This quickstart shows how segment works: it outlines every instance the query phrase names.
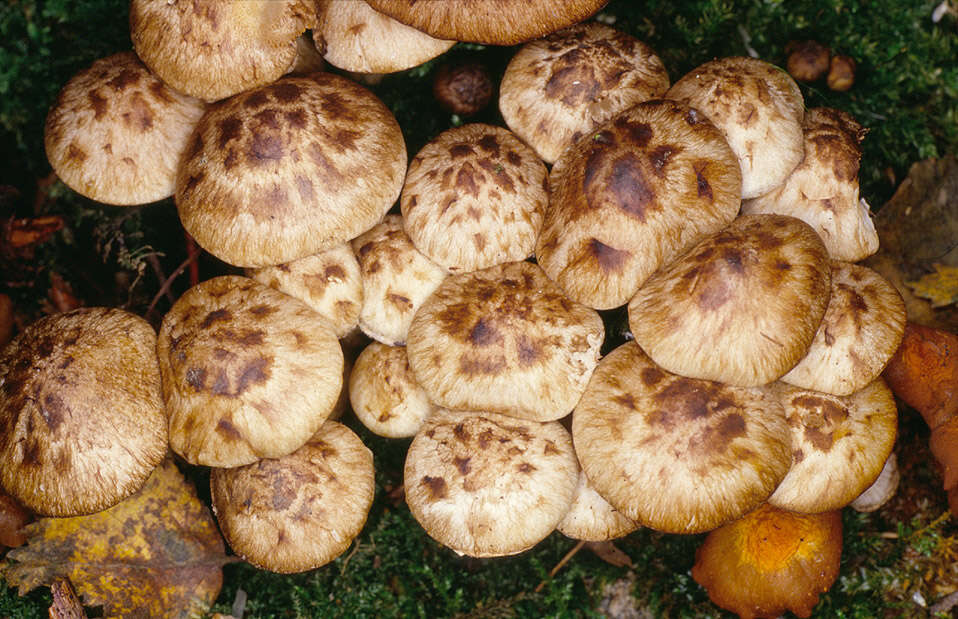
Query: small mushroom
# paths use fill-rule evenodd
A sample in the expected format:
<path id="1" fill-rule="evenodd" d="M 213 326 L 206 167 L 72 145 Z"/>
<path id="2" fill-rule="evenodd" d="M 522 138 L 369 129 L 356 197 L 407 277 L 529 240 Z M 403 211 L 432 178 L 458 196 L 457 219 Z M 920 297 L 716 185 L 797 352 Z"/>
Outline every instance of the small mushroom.
<path id="1" fill-rule="evenodd" d="M 130 33 L 136 53 L 151 70 L 177 91 L 208 101 L 215 101 L 275 81 L 292 65 L 297 53 L 297 39 L 306 29 L 315 26 L 315 7 L 306 0 L 245 0 L 241 2 L 155 2 L 151 0 L 132 0 L 130 4 Z"/>
<path id="2" fill-rule="evenodd" d="M 437 39 L 375 10 L 365 2 L 353 0 L 316 0 L 318 26 L 313 31 L 313 37 L 327 62 L 334 66 L 351 72 L 381 74 L 404 70 L 421 64 L 449 50 L 457 41 Z"/>
<path id="3" fill-rule="evenodd" d="M 363 301 L 363 284 L 359 265 L 349 243 L 343 243 L 323 251 L 284 264 L 247 270 L 247 275 L 257 281 L 303 301 L 327 320 L 338 338 L 342 338 L 357 328 Z"/>
<path id="4" fill-rule="evenodd" d="M 900 478 L 896 455 L 893 451 L 886 460 L 881 472 L 876 480 L 848 505 L 860 512 L 872 512 L 878 510 L 894 496 L 899 486 Z"/>
<path id="5" fill-rule="evenodd" d="M 551 533 L 569 509 L 576 485 L 578 468 L 569 433 L 557 422 L 540 423 L 492 413 L 439 410 L 425 422 L 413 440 L 407 453 L 404 470 L 406 501 L 413 516 L 431 537 L 459 554 L 475 557 L 490 557 L 516 554 L 532 547 Z"/>
<path id="6" fill-rule="evenodd" d="M 157 338 L 153 328 L 143 318 L 117 308 L 93 307 L 47 316 L 25 327 L 0 353 L 0 481 L 6 491 L 34 513 L 58 517 L 85 515 L 106 509 L 138 491 L 167 453 L 168 434 L 155 349 Z"/>
<path id="7" fill-rule="evenodd" d="M 828 47 L 814 40 L 806 40 L 802 41 L 792 41 L 785 47 L 788 55 L 786 67 L 789 74 L 796 80 L 803 82 L 813 82 L 821 78 L 829 70 L 830 52 Z"/>
<path id="8" fill-rule="evenodd" d="M 406 167 L 405 144 L 398 123 L 387 107 L 368 90 L 345 78 L 329 73 L 314 73 L 308 76 L 284 78 L 262 87 L 246 91 L 215 106 L 200 120 L 177 174 L 175 201 L 183 226 L 205 250 L 229 264 L 242 267 L 263 267 L 289 262 L 351 240 L 378 223 L 400 195 Z"/>
<path id="9" fill-rule="evenodd" d="M 424 391 L 417 383 L 409 365 L 405 347 L 385 345 L 379 342 L 372 342 L 359 354 L 348 382 L 349 401 L 356 416 L 369 430 L 378 435 L 393 438 L 412 437 L 417 433 L 424 421 L 435 408 Z"/>
<path id="10" fill-rule="evenodd" d="M 344 552 L 363 528 L 373 501 L 375 485 L 372 453 L 354 432 L 338 422 L 327 421 L 313 437 L 291 454 L 277 459 L 266 459 L 238 468 L 212 470 L 210 480 L 213 510 L 225 538 L 235 552 L 246 561 L 262 569 L 280 573 L 302 572 L 323 566 Z"/>
<path id="11" fill-rule="evenodd" d="M 597 22 L 588 22 L 575 25 L 525 44 L 510 61 L 501 80 L 499 106 L 506 125 L 532 147 L 545 162 L 553 163 L 567 147 L 617 115 L 638 103 L 662 96 L 669 87 L 669 78 L 662 61 L 648 45 L 629 35 Z"/>
<path id="12" fill-rule="evenodd" d="M 584 472 L 580 470 L 577 484 L 570 509 L 557 526 L 557 530 L 566 536 L 575 539 L 596 542 L 609 541 L 629 534 L 640 528 L 639 524 L 625 516 L 614 508 L 597 492 L 589 481 Z"/>
<path id="13" fill-rule="evenodd" d="M 807 353 L 825 313 L 829 298 L 831 267 L 823 242 L 809 225 L 796 218 L 779 215 L 741 215 L 725 229 L 700 242 L 681 257 L 652 274 L 629 304 L 629 324 L 637 342 L 656 363 L 672 372 L 686 376 L 744 386 L 765 385 L 781 377 Z"/>
<path id="14" fill-rule="evenodd" d="M 850 90 L 854 83 L 857 64 L 854 59 L 846 55 L 836 55 L 831 58 L 829 69 L 826 80 L 829 88 L 834 91 L 842 92 Z"/>
<path id="15" fill-rule="evenodd" d="M 799 87 L 786 72 L 762 60 L 746 57 L 730 57 L 709 61 L 692 70 L 673 84 L 665 96 L 682 102 L 700 111 L 722 131 L 739 160 L 742 171 L 742 198 L 747 199 L 764 194 L 781 184 L 803 159 L 802 122 L 804 114 L 804 101 Z"/>
<path id="16" fill-rule="evenodd" d="M 572 432 L 576 453 L 585 474 L 596 491 L 623 515 L 644 526 L 668 533 L 690 534 L 707 531 L 739 517 L 765 501 L 784 478 L 791 464 L 790 436 L 781 402 L 766 388 L 744 388 L 677 376 L 655 365 L 633 341 L 617 347 L 602 359 L 572 415 Z"/>
<path id="17" fill-rule="evenodd" d="M 170 428 L 170 447 L 191 464 L 226 468 L 245 465 L 262 458 L 275 458 L 290 454 L 306 442 L 329 416 L 343 387 L 343 351 L 327 321 L 301 301 L 246 277 L 222 276 L 201 282 L 184 293 L 163 318 L 155 351 L 159 357 Z"/>
<path id="18" fill-rule="evenodd" d="M 761 617 L 773 619 L 789 611 L 800 617 L 809 617 L 819 600 L 819 595 L 830 588 L 838 576 L 842 551 L 842 527 L 841 512 L 837 510 L 813 515 L 794 514 L 765 504 L 741 518 L 710 533 L 696 552 L 696 561 L 692 569 L 692 577 L 706 589 L 710 598 L 717 606 L 738 614 L 743 619 Z"/>
<path id="19" fill-rule="evenodd" d="M 451 113 L 464 117 L 473 116 L 485 109 L 492 97 L 494 89 L 494 85 L 487 69 L 481 62 L 466 62 L 457 64 L 446 63 L 440 66 L 433 79 L 433 96 L 442 107 Z"/>
<path id="20" fill-rule="evenodd" d="M 451 409 L 488 411 L 538 421 L 558 420 L 571 412 L 585 388 L 597 363 L 604 334 L 603 324 L 597 312 L 569 300 L 545 275 L 537 265 L 527 262 L 512 262 L 475 272 L 449 276 L 422 305 L 414 316 L 408 335 L 407 352 L 416 380 L 435 404 Z"/>
<path id="21" fill-rule="evenodd" d="M 547 173 L 546 166 L 529 147 L 506 129 L 486 124 L 472 123 L 444 131 L 421 149 L 409 164 L 400 202 L 404 229 L 418 250 L 431 260 L 451 273 L 473 271 L 512 261 L 523 260 L 532 255 L 549 199 L 546 183 Z"/>
<path id="22" fill-rule="evenodd" d="M 131 52 L 123 52 L 96 61 L 89 67 L 73 76 L 60 92 L 46 119 L 44 142 L 48 159 L 60 179 L 77 192 L 93 200 L 113 205 L 138 205 L 160 200 L 173 195 L 177 166 L 186 149 L 191 134 L 207 107 L 202 101 L 176 92 L 162 82 Z"/>

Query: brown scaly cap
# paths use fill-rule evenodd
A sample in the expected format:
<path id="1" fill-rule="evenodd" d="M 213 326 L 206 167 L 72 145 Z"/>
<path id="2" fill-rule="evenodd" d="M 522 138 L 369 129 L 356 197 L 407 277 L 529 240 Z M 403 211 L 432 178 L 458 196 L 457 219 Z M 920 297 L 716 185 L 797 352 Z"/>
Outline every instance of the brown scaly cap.
<path id="1" fill-rule="evenodd" d="M 452 47 L 457 41 L 434 38 L 373 9 L 365 2 L 353 0 L 317 0 L 318 27 L 312 32 L 317 47 L 322 50 L 324 58 L 332 65 L 348 71 L 363 73 L 390 73 L 415 67 L 443 53 Z"/>
<path id="2" fill-rule="evenodd" d="M 105 509 L 136 492 L 167 453 L 167 425 L 160 388 L 160 373 L 155 354 L 156 335 L 149 323 L 134 314 L 115 308 L 82 308 L 67 313 L 44 317 L 28 326 L 0 352 L 0 479 L 6 491 L 35 513 L 58 517 L 84 515 Z"/>
<path id="3" fill-rule="evenodd" d="M 805 355 L 824 316 L 829 297 L 831 268 L 824 245 L 811 227 L 796 218 L 778 215 L 742 215 L 724 230 L 708 238 L 650 277 L 629 304 L 629 324 L 638 344 L 660 365 L 676 374 L 746 386 L 762 385 L 780 378 Z"/>
<path id="4" fill-rule="evenodd" d="M 146 68 L 132 52 L 124 52 L 98 60 L 93 65 L 77 74 L 65 85 L 47 116 L 44 139 L 47 157 L 60 179 L 74 190 L 91 199 L 108 204 L 123 205 L 145 204 L 166 198 L 173 194 L 177 166 L 195 126 L 205 111 L 205 103 L 171 90 Z"/>
<path id="5" fill-rule="evenodd" d="M 461 0 L 454 2 L 410 2 L 406 0 L 367 0 L 373 8 L 434 37 L 494 45 L 513 45 L 535 39 L 588 18 L 604 6 L 608 0 L 541 0 L 531 3 L 524 0 Z"/>
<path id="6" fill-rule="evenodd" d="M 569 300 L 545 275 L 539 267 L 529 262 L 513 262 L 480 271 L 448 277 L 416 312 L 408 334 L 407 354 L 417 381 L 437 405 L 453 409 L 490 411 L 537 421 L 549 421 L 563 418 L 573 409 L 597 364 L 604 331 L 601 319 L 595 311 Z"/>
<path id="7" fill-rule="evenodd" d="M 777 213 L 798 217 L 811 225 L 822 238 L 832 258 L 856 263 L 878 251 L 879 239 L 867 203 L 859 197 L 859 164 L 862 152 L 860 144 L 867 131 L 846 112 L 828 108 L 813 108 L 806 112 L 803 125 L 805 158 L 780 186 L 763 195 L 743 202 L 742 213 Z"/>
<path id="8" fill-rule="evenodd" d="M 576 485 L 578 468 L 569 433 L 557 422 L 540 423 L 520 420 L 493 413 L 440 410 L 428 419 L 409 447 L 404 468 L 406 500 L 412 514 L 431 537 L 460 554 L 476 557 L 489 557 L 515 554 L 530 548 L 550 534 L 569 509 Z"/>
<path id="9" fill-rule="evenodd" d="M 424 421 L 435 408 L 424 391 L 417 383 L 409 365 L 405 347 L 399 346 L 388 346 L 379 342 L 372 342 L 359 354 L 349 378 L 349 400 L 353 411 L 364 426 L 377 435 L 392 438 L 412 437 L 417 433 Z"/>
<path id="10" fill-rule="evenodd" d="M 307 77 L 290 77 L 234 97 L 216 105 L 201 119 L 178 173 L 175 199 L 182 223 L 202 247 L 220 259 L 237 266 L 254 267 L 274 265 L 298 259 L 352 239 L 377 224 L 399 196 L 406 168 L 405 144 L 395 116 L 370 91 L 340 76 L 317 72 Z"/>
<path id="11" fill-rule="evenodd" d="M 629 35 L 597 22 L 588 22 L 575 25 L 524 45 L 509 62 L 500 85 L 499 107 L 506 124 L 546 162 L 553 163 L 567 147 L 616 115 L 638 103 L 662 96 L 669 87 L 669 78 L 663 63 L 649 46 Z"/>
<path id="12" fill-rule="evenodd" d="M 893 447 L 897 432 L 897 410 L 894 397 L 884 381 L 879 378 L 846 398 L 776 383 L 775 388 L 784 406 L 792 436 L 792 468 L 767 502 L 777 507 L 803 513 L 815 513 L 844 508 L 873 483 L 880 473 Z"/>
<path id="13" fill-rule="evenodd" d="M 356 328 L 363 303 L 363 288 L 360 268 L 349 243 L 342 243 L 324 251 L 279 265 L 248 270 L 246 275 L 257 281 L 303 301 L 310 307 L 326 318 L 338 338 L 344 337 Z"/>
<path id="14" fill-rule="evenodd" d="M 130 31 L 136 53 L 163 81 L 178 91 L 209 101 L 219 100 L 278 79 L 295 61 L 298 35 L 315 25 L 315 7 L 307 0 L 246 0 L 239 2 L 216 0 L 170 1 L 132 0 L 130 4 Z"/>
<path id="15" fill-rule="evenodd" d="M 804 114 L 804 102 L 799 87 L 786 72 L 764 61 L 745 57 L 731 57 L 710 61 L 694 69 L 677 81 L 666 93 L 667 98 L 679 100 L 698 109 L 721 129 L 740 162 L 743 180 L 742 199 L 751 198 L 764 194 L 781 184 L 803 159 L 802 123 Z"/>
<path id="16" fill-rule="evenodd" d="M 537 260 L 552 280 L 558 283 L 570 298 L 597 309 L 610 309 L 628 302 L 649 275 L 680 252 L 707 235 L 717 232 L 734 219 L 740 207 L 741 173 L 736 158 L 719 131 L 698 112 L 674 101 L 660 100 L 637 104 L 564 152 L 550 173 L 550 204 L 536 248 Z"/>
<path id="17" fill-rule="evenodd" d="M 628 518 L 611 506 L 594 488 L 581 469 L 571 507 L 557 526 L 558 531 L 570 538 L 595 542 L 607 541 L 628 535 L 641 527 L 638 523 Z"/>
<path id="18" fill-rule="evenodd" d="M 372 453 L 354 432 L 340 423 L 328 421 L 301 447 L 291 454 L 278 459 L 265 459 L 243 467 L 228 469 L 212 469 L 210 482 L 213 509 L 225 538 L 239 556 L 259 568 L 281 573 L 296 573 L 317 568 L 328 563 L 344 552 L 362 530 L 372 504 L 375 488 Z"/>
<path id="19" fill-rule="evenodd" d="M 506 129 L 484 124 L 474 123 L 447 130 L 428 143 L 410 162 L 401 197 L 401 206 L 405 230 L 418 250 L 451 273 L 469 272 L 511 261 L 522 260 L 532 255 L 549 199 L 546 166 L 532 150 Z"/>
<path id="20" fill-rule="evenodd" d="M 352 241 L 352 246 L 360 266 L 364 290 L 364 300 L 359 319 L 360 329 L 370 337 L 388 345 L 404 345 L 411 322 L 416 311 L 446 277 L 445 271 L 417 250 L 403 229 L 403 221 L 401 215 L 386 215 L 382 222 Z"/>
<path id="21" fill-rule="evenodd" d="M 787 473 L 791 462 L 789 433 L 781 403 L 765 388 L 742 388 L 674 375 L 655 365 L 634 342 L 625 343 L 603 358 L 573 414 L 572 431 L 576 452 L 583 470 L 598 493 L 622 514 L 644 525 L 664 532 L 687 534 L 707 531 L 749 512 L 768 498 Z"/>
<path id="22" fill-rule="evenodd" d="M 343 380 L 343 355 L 339 342 L 325 320 L 303 302 L 250 279 L 237 276 L 223 276 L 199 283 L 181 296 L 162 320 L 157 346 L 170 425 L 170 444 L 173 450 L 192 464 L 227 468 L 249 464 L 261 458 L 281 457 L 299 448 L 327 419 L 340 393 Z"/>
<path id="23" fill-rule="evenodd" d="M 839 510 L 813 515 L 794 514 L 765 504 L 744 517 L 710 533 L 697 551 L 691 576 L 708 591 L 710 599 L 718 606 L 735 613 L 742 619 L 753 619 L 757 617 L 779 617 L 788 610 L 800 617 L 809 617 L 819 600 L 819 595 L 829 589 L 838 576 L 842 551 L 842 518 Z"/>
<path id="24" fill-rule="evenodd" d="M 905 305 L 897 289 L 874 270 L 864 266 L 840 262 L 832 262 L 831 275 L 831 291 L 827 308 L 810 347 L 799 363 L 780 379 L 784 382 L 808 389 L 839 395 L 849 395 L 863 388 L 879 376 L 901 343 L 906 323 Z"/>

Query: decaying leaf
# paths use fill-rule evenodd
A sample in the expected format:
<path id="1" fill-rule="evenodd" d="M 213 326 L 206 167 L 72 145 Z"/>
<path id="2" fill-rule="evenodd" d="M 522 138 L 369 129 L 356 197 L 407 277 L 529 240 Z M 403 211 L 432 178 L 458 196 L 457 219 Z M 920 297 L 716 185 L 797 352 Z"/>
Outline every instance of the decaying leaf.
<path id="1" fill-rule="evenodd" d="M 589 549 L 605 562 L 617 567 L 632 567 L 631 558 L 624 552 L 618 548 L 610 541 L 604 541 L 602 542 L 587 542 L 586 545 Z"/>
<path id="2" fill-rule="evenodd" d="M 8 584 L 17 587 L 21 595 L 37 587 L 50 584 L 58 578 L 69 578 L 86 606 L 102 606 L 105 616 L 188 617 L 201 615 L 210 608 L 222 585 L 222 565 L 228 561 L 222 539 L 207 507 L 199 500 L 193 487 L 186 481 L 172 462 L 167 460 L 157 468 L 139 493 L 105 511 L 82 517 L 41 519 L 28 527 L 28 545 L 10 551 L 1 568 Z"/>
<path id="3" fill-rule="evenodd" d="M 917 280 L 905 282 L 908 287 L 919 297 L 930 300 L 933 308 L 948 306 L 958 301 L 958 267 L 935 264 L 933 273 L 926 274 Z"/>
<path id="4" fill-rule="evenodd" d="M 953 303 L 938 307 L 913 292 L 906 283 L 917 281 L 924 275 L 933 272 L 933 265 L 958 268 L 958 160 L 954 155 L 938 159 L 929 159 L 914 164 L 892 198 L 878 210 L 875 222 L 880 241 L 880 251 L 864 261 L 865 265 L 877 270 L 896 287 L 904 299 L 909 320 L 925 325 L 951 331 L 958 331 L 958 304 Z"/>

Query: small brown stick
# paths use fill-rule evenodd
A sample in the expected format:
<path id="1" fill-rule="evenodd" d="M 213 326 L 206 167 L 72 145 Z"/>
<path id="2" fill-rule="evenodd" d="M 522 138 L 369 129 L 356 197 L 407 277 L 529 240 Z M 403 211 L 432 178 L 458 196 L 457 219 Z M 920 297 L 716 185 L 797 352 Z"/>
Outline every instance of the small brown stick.
<path id="1" fill-rule="evenodd" d="M 188 232 L 184 230 L 184 235 L 186 243 L 187 255 L 189 260 L 188 264 L 190 269 L 189 274 L 190 287 L 196 286 L 199 282 L 199 267 L 197 259 L 199 253 L 199 249 L 197 244 L 193 237 Z"/>
<path id="2" fill-rule="evenodd" d="M 563 566 L 571 560 L 573 556 L 581 550 L 585 546 L 586 542 L 585 540 L 580 540 L 572 549 L 565 554 L 549 573 L 548 578 L 541 581 L 533 591 L 538 594 L 548 581 L 552 579 Z"/>
<path id="3" fill-rule="evenodd" d="M 188 257 L 167 277 L 149 305 L 146 312 L 146 317 L 150 316 L 159 300 L 169 291 L 173 281 L 195 260 L 196 256 L 194 255 Z"/>
<path id="4" fill-rule="evenodd" d="M 166 277 L 159 259 L 155 253 L 148 253 L 146 258 L 159 282 L 166 282 Z M 169 287 L 166 292 L 167 299 L 172 303 L 175 301 L 175 297 Z"/>

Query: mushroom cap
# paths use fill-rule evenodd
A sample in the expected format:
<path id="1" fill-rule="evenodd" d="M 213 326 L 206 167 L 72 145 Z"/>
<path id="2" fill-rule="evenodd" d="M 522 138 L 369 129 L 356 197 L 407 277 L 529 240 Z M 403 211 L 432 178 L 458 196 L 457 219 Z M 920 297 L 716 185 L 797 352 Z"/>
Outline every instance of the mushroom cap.
<path id="1" fill-rule="evenodd" d="M 350 240 L 379 222 L 400 194 L 406 167 L 406 149 L 398 123 L 386 106 L 368 90 L 343 77 L 327 73 L 314 73 L 307 77 L 288 77 L 236 96 L 211 107 L 197 127 L 177 177 L 175 200 L 183 225 L 204 249 L 227 263 L 244 267 L 269 266 L 291 261 Z"/>
<path id="2" fill-rule="evenodd" d="M 816 513 L 844 508 L 874 482 L 893 448 L 897 433 L 897 409 L 893 394 L 880 377 L 846 398 L 777 383 L 775 387 L 780 396 L 792 434 L 792 467 L 767 502 L 774 506 L 800 513 Z"/>
<path id="3" fill-rule="evenodd" d="M 510 261 L 523 260 L 532 255 L 549 199 L 546 166 L 531 149 L 506 129 L 485 124 L 472 123 L 444 131 L 422 148 L 410 162 L 400 201 L 405 231 L 418 250 L 451 273 L 474 271 Z"/>
<path id="4" fill-rule="evenodd" d="M 839 395 L 849 395 L 863 388 L 878 377 L 898 348 L 903 338 L 906 320 L 905 304 L 896 288 L 875 271 L 865 266 L 841 262 L 832 262 L 831 275 L 831 291 L 826 311 L 806 354 L 791 370 L 781 377 L 781 381 L 804 388 Z"/>
<path id="5" fill-rule="evenodd" d="M 637 342 L 656 363 L 677 374 L 745 386 L 763 385 L 781 377 L 805 355 L 825 314 L 830 288 L 830 264 L 823 243 L 811 227 L 796 218 L 778 215 L 747 215 L 738 217 L 730 226 L 703 241 L 650 277 L 629 304 L 629 324 Z"/>
<path id="6" fill-rule="evenodd" d="M 363 528 L 374 498 L 375 487 L 373 454 L 352 430 L 335 421 L 327 421 L 314 436 L 293 453 L 277 459 L 266 459 L 238 468 L 212 470 L 210 481 L 213 509 L 224 536 L 234 551 L 245 560 L 259 568 L 281 573 L 301 572 L 325 565 L 344 552 Z"/>
<path id="7" fill-rule="evenodd" d="M 858 173 L 862 150 L 860 144 L 867 132 L 854 118 L 842 111 L 829 108 L 814 108 L 806 111 L 803 124 L 804 146 L 804 159 L 785 180 L 783 184 L 762 195 L 743 202 L 742 213 L 777 213 L 797 217 L 809 223 L 821 237 L 832 259 L 856 262 L 873 254 L 878 250 L 879 240 L 867 203 L 859 197 Z"/>
<path id="8" fill-rule="evenodd" d="M 627 342 L 609 353 L 600 363 L 572 416 L 572 432 L 576 453 L 583 469 L 596 491 L 624 516 L 662 532 L 689 534 L 707 531 L 745 514 L 767 499 L 786 474 L 791 464 L 790 437 L 781 403 L 765 388 L 744 388 L 674 375 L 655 365 L 634 342 Z"/>
<path id="9" fill-rule="evenodd" d="M 359 265 L 350 245 L 344 242 L 321 252 L 278 265 L 247 270 L 247 276 L 257 281 L 303 301 L 327 320 L 338 338 L 342 338 L 357 327 L 363 302 L 363 284 Z"/>
<path id="10" fill-rule="evenodd" d="M 593 488 L 584 472 L 580 470 L 577 484 L 570 509 L 557 526 L 557 530 L 568 537 L 575 539 L 596 542 L 607 541 L 628 535 L 641 527 L 638 523 L 628 518 L 614 508 Z"/>
<path id="11" fill-rule="evenodd" d="M 72 189 L 93 200 L 113 205 L 132 205 L 150 203 L 173 195 L 177 167 L 194 128 L 205 110 L 205 103 L 173 91 L 152 74 L 132 52 L 123 52 L 98 60 L 72 77 L 60 92 L 46 119 L 44 138 L 46 154 L 57 176 Z"/>
<path id="12" fill-rule="evenodd" d="M 343 381 L 343 350 L 326 320 L 301 301 L 248 278 L 236 276 L 223 276 L 204 281 L 184 292 L 162 320 L 157 346 L 170 430 L 170 447 L 190 463 L 225 468 L 245 465 L 262 458 L 278 458 L 296 450 L 315 433 L 329 415 L 339 395 Z"/>
<path id="13" fill-rule="evenodd" d="M 417 381 L 436 405 L 453 409 L 489 411 L 537 421 L 557 420 L 571 412 L 585 388 L 598 361 L 604 333 L 603 323 L 597 312 L 567 299 L 537 265 L 527 262 L 514 262 L 470 273 L 449 276 L 416 312 L 408 333 L 407 354 Z"/>
<path id="14" fill-rule="evenodd" d="M 692 70 L 673 84 L 665 96 L 682 101 L 704 113 L 724 134 L 742 167 L 742 199 L 760 196 L 781 184 L 803 159 L 803 143 L 802 124 L 804 113 L 804 102 L 800 89 L 788 73 L 762 60 L 745 57 L 730 57 L 709 61 Z"/>
<path id="15" fill-rule="evenodd" d="M 568 146 L 621 112 L 640 102 L 660 97 L 668 90 L 670 82 L 665 67 L 652 48 L 632 36 L 597 22 L 579 23 L 526 44 L 510 59 L 500 85 L 499 107 L 507 127 L 532 147 L 545 162 L 553 163 Z"/>
<path id="16" fill-rule="evenodd" d="M 435 408 L 424 391 L 417 383 L 409 365 L 405 347 L 397 346 L 388 346 L 379 342 L 372 342 L 359 354 L 349 378 L 349 398 L 353 411 L 364 426 L 377 435 L 392 438 L 412 437 L 417 433 L 424 421 Z"/>
<path id="17" fill-rule="evenodd" d="M 381 74 L 404 70 L 421 64 L 449 50 L 457 41 L 438 39 L 375 10 L 365 2 L 353 0 L 317 0 L 317 27 L 313 31 L 313 37 L 318 48 L 322 49 L 324 58 L 333 66 L 352 72 Z"/>
<path id="18" fill-rule="evenodd" d="M 402 216 L 390 214 L 367 232 L 352 240 L 352 246 L 360 267 L 364 291 L 364 298 L 359 320 L 360 329 L 370 337 L 388 345 L 404 345 L 415 312 L 447 276 L 446 272 L 416 249 L 404 230 Z"/>
<path id="19" fill-rule="evenodd" d="M 900 478 L 896 455 L 893 451 L 888 457 L 877 479 L 848 505 L 859 512 L 869 512 L 876 511 L 894 496 L 899 486 Z"/>
<path id="20" fill-rule="evenodd" d="M 367 0 L 373 8 L 434 37 L 492 45 L 513 45 L 537 38 L 586 19 L 603 7 L 609 0 L 541 0 L 531 3 L 524 0 L 460 0 L 456 2 L 410 2 L 406 0 Z"/>
<path id="21" fill-rule="evenodd" d="M 433 539 L 461 554 L 476 557 L 489 557 L 515 554 L 530 548 L 550 534 L 569 509 L 576 486 L 578 468 L 569 433 L 557 422 L 538 423 L 486 412 L 450 411 L 441 409 L 428 418 L 409 446 L 404 469 L 406 501 L 413 516 Z"/>
<path id="22" fill-rule="evenodd" d="M 741 173 L 736 158 L 719 131 L 697 111 L 674 101 L 656 100 L 638 104 L 566 150 L 556 162 L 550 174 L 550 205 L 536 245 L 537 260 L 552 280 L 558 283 L 570 298 L 597 309 L 610 309 L 626 303 L 656 269 L 702 238 L 718 231 L 734 220 L 740 207 Z"/>
<path id="23" fill-rule="evenodd" d="M 839 510 L 812 515 L 794 514 L 765 504 L 744 517 L 711 532 L 697 551 L 691 576 L 708 591 L 710 599 L 718 606 L 736 613 L 743 619 L 759 617 L 775 618 L 789 610 L 800 617 L 808 617 L 818 602 L 820 593 L 828 590 L 838 576 L 842 549 L 842 518 Z"/>
<path id="24" fill-rule="evenodd" d="M 306 29 L 315 26 L 315 8 L 307 0 L 245 0 L 241 2 L 204 1 L 198 2 L 155 2 L 151 0 L 132 0 L 130 4 L 130 31 L 135 51 L 145 64 L 165 82 L 178 91 L 209 101 L 216 101 L 276 80 L 293 64 L 297 50 L 297 39 Z"/>
<path id="25" fill-rule="evenodd" d="M 167 423 L 160 387 L 160 372 L 155 355 L 156 335 L 149 323 L 134 314 L 116 308 L 81 308 L 66 313 L 47 316 L 25 327 L 0 353 L 0 481 L 6 491 L 35 513 L 57 517 L 84 515 L 106 509 L 136 492 L 167 453 Z"/>

